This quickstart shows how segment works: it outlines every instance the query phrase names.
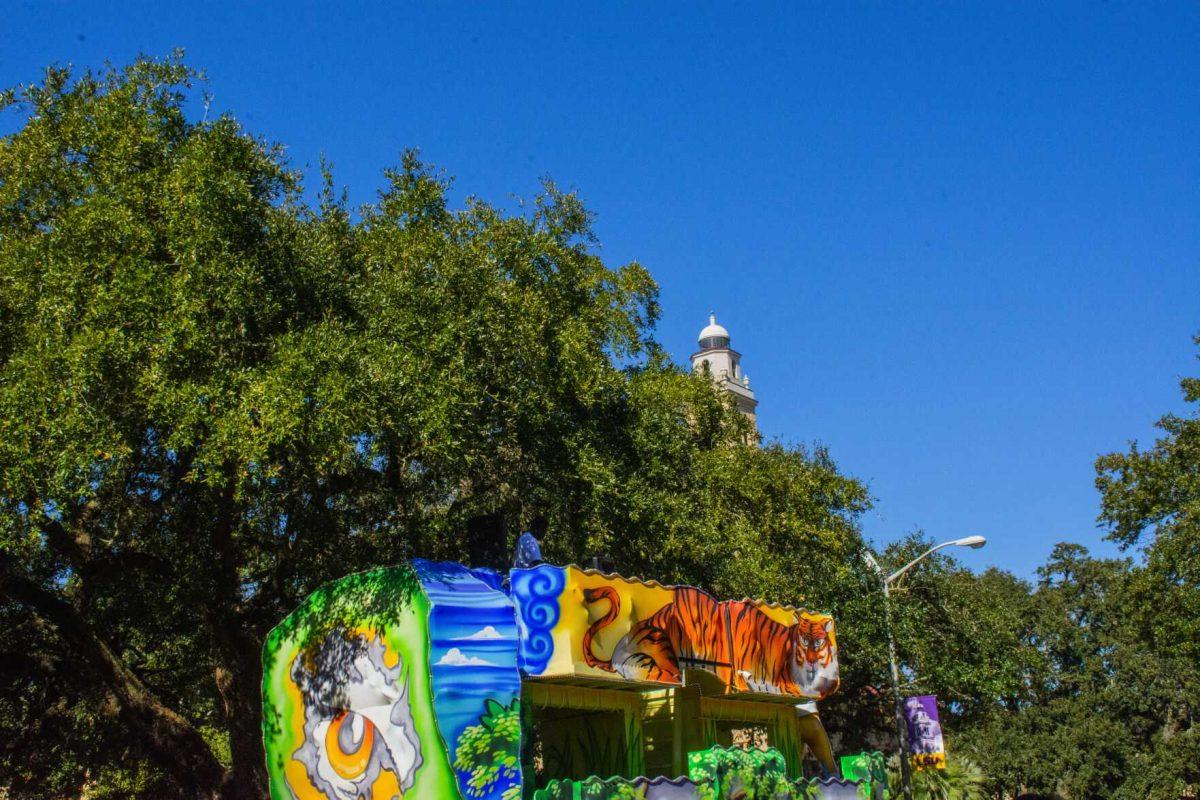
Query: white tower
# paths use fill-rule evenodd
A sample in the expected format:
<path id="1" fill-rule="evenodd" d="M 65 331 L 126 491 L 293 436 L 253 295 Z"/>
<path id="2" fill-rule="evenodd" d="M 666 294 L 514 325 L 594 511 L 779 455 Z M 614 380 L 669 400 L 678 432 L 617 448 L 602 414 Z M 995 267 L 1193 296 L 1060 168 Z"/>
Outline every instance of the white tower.
<path id="1" fill-rule="evenodd" d="M 734 395 L 738 410 L 754 421 L 757 402 L 754 393 L 750 390 L 748 377 L 742 372 L 740 365 L 741 355 L 730 347 L 730 336 L 727 330 L 716 322 L 715 314 L 710 313 L 708 325 L 700 331 L 698 338 L 699 351 L 691 356 L 693 372 L 707 372 L 720 387 Z"/>

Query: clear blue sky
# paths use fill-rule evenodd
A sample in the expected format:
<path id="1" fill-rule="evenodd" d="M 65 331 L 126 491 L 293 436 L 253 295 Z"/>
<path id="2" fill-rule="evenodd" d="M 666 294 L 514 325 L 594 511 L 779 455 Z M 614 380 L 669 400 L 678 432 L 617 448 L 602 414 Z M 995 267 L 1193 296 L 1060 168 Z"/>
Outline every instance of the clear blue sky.
<path id="1" fill-rule="evenodd" d="M 544 174 L 580 191 L 594 211 L 607 260 L 644 262 L 662 286 L 661 341 L 682 362 L 711 307 L 730 329 L 759 398 L 762 431 L 787 442 L 823 442 L 844 469 L 868 482 L 878 502 L 865 527 L 878 543 L 920 526 L 937 538 L 983 532 L 992 544 L 963 558 L 975 568 L 994 563 L 1028 576 L 1056 541 L 1070 538 L 1111 553 L 1095 526 L 1094 456 L 1153 436 L 1152 421 L 1168 410 L 1183 410 L 1176 380 L 1199 371 L 1190 337 L 1200 330 L 1200 5 L 1154 3 L 761 6 L 612 4 L 587 12 L 572 4 L 394 4 L 385 12 L 362 4 L 110 3 L 60 1 L 8 3 L 0 33 L 0 84 L 31 80 L 51 61 L 91 65 L 184 46 L 190 62 L 207 70 L 217 109 L 233 111 L 251 130 L 286 144 L 294 165 L 313 165 L 324 151 L 357 202 L 369 199 L 402 148 L 413 146 L 457 177 L 457 190 L 504 204 L 511 194 L 532 195 Z"/>

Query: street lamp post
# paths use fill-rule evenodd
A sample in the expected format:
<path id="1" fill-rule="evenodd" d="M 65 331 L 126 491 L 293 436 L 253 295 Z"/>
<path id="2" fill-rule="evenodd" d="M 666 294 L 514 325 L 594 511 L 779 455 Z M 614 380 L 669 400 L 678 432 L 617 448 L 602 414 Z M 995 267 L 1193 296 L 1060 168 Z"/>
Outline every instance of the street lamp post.
<path id="1" fill-rule="evenodd" d="M 869 551 L 863 551 L 863 558 L 881 579 L 884 601 L 885 625 L 888 641 L 891 680 L 894 697 L 894 712 L 900 748 L 899 759 L 903 800 L 912 800 L 911 771 L 909 760 L 909 748 L 908 729 L 903 712 L 903 703 L 900 686 L 897 653 L 891 615 L 890 586 L 922 560 L 938 550 L 952 546 L 964 546 L 977 549 L 987 544 L 983 536 L 970 536 L 945 542 L 930 548 L 898 570 L 888 575 Z"/>

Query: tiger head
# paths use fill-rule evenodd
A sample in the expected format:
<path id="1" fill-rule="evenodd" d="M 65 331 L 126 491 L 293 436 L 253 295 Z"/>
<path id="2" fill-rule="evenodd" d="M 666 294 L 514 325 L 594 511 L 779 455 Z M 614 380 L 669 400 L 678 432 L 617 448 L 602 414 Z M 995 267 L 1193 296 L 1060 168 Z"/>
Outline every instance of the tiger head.
<path id="1" fill-rule="evenodd" d="M 385 770 L 393 774 L 402 794 L 411 788 L 422 759 L 409 701 L 403 665 L 380 638 L 335 629 L 313 650 L 297 655 L 289 674 L 303 701 L 304 742 L 291 756 L 303 765 L 309 783 L 328 798 L 339 800 L 366 800 L 374 795 L 375 785 Z"/>
<path id="2" fill-rule="evenodd" d="M 802 695 L 821 699 L 836 690 L 839 680 L 836 642 L 833 619 L 828 616 L 812 616 L 801 614 L 798 618 L 793 630 L 795 645 L 795 676 Z"/>

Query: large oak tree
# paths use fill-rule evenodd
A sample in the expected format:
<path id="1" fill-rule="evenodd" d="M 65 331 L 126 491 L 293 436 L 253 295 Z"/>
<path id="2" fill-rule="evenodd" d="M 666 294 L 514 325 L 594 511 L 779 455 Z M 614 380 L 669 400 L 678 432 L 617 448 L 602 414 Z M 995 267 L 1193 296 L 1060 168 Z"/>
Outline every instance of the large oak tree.
<path id="1" fill-rule="evenodd" d="M 189 70 L 177 58 L 80 75 L 52 68 L 41 83 L 9 91 L 2 104 L 19 123 L 0 143 L 0 708 L 2 788 L 13 795 L 260 797 L 264 789 L 259 713 L 260 646 L 264 633 L 319 583 L 357 569 L 419 555 L 500 565 L 519 526 L 538 516 L 550 521 L 547 555 L 555 561 L 607 556 L 624 571 L 828 608 L 860 593 L 857 516 L 869 502 L 864 486 L 839 474 L 826 454 L 775 445 L 756 447 L 748 424 L 710 383 L 671 366 L 653 340 L 657 287 L 640 265 L 610 268 L 596 255 L 586 208 L 551 185 L 515 214 L 473 199 L 452 210 L 447 180 L 409 154 L 391 171 L 375 202 L 351 212 L 329 178 L 311 203 L 279 148 L 250 135 L 230 116 L 206 119 Z M 850 687 L 870 684 L 873 667 L 847 673 Z"/>

